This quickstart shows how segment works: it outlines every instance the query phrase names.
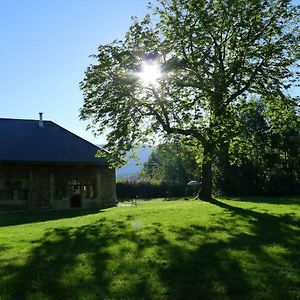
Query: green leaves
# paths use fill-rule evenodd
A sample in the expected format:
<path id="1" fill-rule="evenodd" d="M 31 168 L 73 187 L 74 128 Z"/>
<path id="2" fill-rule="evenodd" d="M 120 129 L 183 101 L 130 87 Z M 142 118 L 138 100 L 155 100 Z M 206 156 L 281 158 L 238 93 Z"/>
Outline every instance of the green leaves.
<path id="1" fill-rule="evenodd" d="M 195 139 L 204 146 L 208 145 L 213 158 L 224 142 L 228 143 L 233 140 L 240 142 L 235 118 L 239 109 L 239 99 L 243 97 L 248 101 L 253 94 L 259 97 L 280 92 L 284 93 L 298 78 L 296 73 L 300 50 L 299 8 L 292 5 L 289 0 L 160 0 L 158 6 L 152 8 L 152 13 L 139 20 L 133 17 L 133 23 L 123 40 L 100 46 L 97 54 L 93 56 L 97 62 L 87 68 L 84 78 L 80 85 L 84 96 L 84 103 L 80 113 L 81 119 L 89 119 L 95 134 L 100 134 L 109 129 L 107 147 L 109 160 L 116 165 L 120 163 L 126 151 L 141 143 L 152 142 L 153 138 L 175 137 L 182 136 L 186 139 Z M 141 83 L 138 76 L 143 59 L 155 59 L 160 62 L 163 75 L 158 86 L 146 86 Z M 278 122 L 276 126 L 281 129 L 285 124 Z"/>
<path id="2" fill-rule="evenodd" d="M 170 182 L 185 185 L 190 179 L 199 179 L 200 173 L 200 169 L 201 164 L 199 162 L 202 158 L 202 150 L 200 145 L 195 141 L 190 141 L 188 144 L 181 140 L 171 141 L 160 145 L 153 151 L 148 160 L 144 165 L 143 169 L 140 175 L 143 178 L 154 181 L 163 182 Z"/>

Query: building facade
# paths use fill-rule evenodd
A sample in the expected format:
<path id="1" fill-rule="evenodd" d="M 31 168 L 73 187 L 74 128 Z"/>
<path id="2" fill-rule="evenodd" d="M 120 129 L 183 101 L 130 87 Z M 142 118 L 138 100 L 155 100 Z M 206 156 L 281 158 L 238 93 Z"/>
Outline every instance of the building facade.
<path id="1" fill-rule="evenodd" d="M 76 207 L 88 208 L 113 206 L 116 202 L 115 170 L 109 168 L 106 160 L 95 156 L 99 148 L 56 124 L 50 121 L 43 121 L 41 115 L 40 120 L 0 119 L 0 136 L 1 140 L 0 151 L 0 209 L 64 209 Z"/>

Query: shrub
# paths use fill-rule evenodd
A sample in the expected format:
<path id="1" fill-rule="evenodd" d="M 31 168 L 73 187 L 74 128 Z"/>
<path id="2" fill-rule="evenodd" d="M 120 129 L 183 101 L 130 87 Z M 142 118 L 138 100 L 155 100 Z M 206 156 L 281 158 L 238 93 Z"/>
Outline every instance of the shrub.
<path id="1" fill-rule="evenodd" d="M 118 199 L 146 198 L 153 198 L 174 197 L 183 197 L 185 194 L 185 186 L 180 184 L 168 183 L 164 182 L 156 183 L 148 181 L 134 181 L 129 180 L 117 182 L 116 188 L 117 194 Z"/>

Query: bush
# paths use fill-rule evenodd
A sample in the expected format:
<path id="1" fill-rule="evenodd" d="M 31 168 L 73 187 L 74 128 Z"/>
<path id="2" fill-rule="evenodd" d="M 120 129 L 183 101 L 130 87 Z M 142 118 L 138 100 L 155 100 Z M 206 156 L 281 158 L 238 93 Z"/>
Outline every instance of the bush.
<path id="1" fill-rule="evenodd" d="M 129 181 L 125 181 L 117 182 L 116 187 L 118 200 L 119 199 L 145 198 L 149 198 L 178 197 L 185 197 L 185 186 L 177 184 L 163 182 L 159 183 L 155 183 L 148 181 L 133 181 L 127 180 Z"/>

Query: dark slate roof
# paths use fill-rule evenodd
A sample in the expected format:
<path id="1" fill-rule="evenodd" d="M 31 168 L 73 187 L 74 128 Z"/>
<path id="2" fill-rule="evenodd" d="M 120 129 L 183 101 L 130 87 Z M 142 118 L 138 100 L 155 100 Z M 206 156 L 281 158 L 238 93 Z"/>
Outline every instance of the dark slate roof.
<path id="1" fill-rule="evenodd" d="M 79 137 L 51 121 L 43 121 L 43 127 L 39 126 L 39 120 L 7 119 L 0 118 L 0 161 L 5 162 L 37 162 L 60 163 L 83 163 L 104 165 L 107 161 L 103 158 L 96 158 L 95 156 L 99 148 L 95 145 Z"/>

